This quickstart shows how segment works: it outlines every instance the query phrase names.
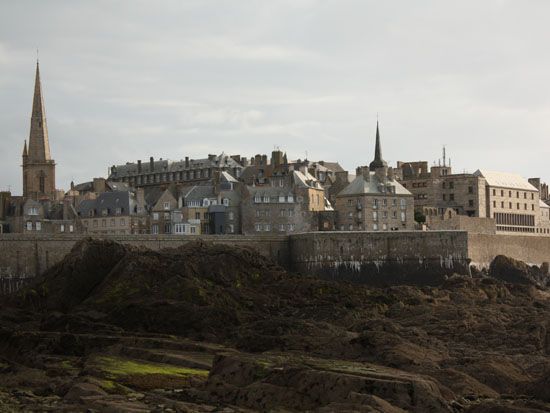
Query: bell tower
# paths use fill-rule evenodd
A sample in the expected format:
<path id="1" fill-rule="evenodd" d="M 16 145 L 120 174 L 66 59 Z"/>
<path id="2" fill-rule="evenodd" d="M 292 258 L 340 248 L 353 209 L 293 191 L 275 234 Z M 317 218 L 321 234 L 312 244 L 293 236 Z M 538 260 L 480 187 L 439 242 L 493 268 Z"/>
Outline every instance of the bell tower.
<path id="1" fill-rule="evenodd" d="M 23 181 L 23 195 L 25 198 L 40 199 L 53 199 L 55 196 L 55 161 L 51 158 L 48 135 L 44 103 L 42 94 L 39 67 L 39 64 L 37 60 L 33 101 L 28 148 L 25 140 L 22 157 Z"/>

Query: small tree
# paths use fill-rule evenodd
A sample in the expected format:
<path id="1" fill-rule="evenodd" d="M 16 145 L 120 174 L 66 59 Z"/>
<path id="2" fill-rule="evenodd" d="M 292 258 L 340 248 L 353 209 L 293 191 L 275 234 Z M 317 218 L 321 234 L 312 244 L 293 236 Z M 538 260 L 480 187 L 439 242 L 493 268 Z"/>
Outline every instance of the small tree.
<path id="1" fill-rule="evenodd" d="M 426 222 L 426 218 L 424 214 L 423 213 L 419 211 L 415 211 L 414 216 L 415 221 L 421 224 L 425 223 Z"/>

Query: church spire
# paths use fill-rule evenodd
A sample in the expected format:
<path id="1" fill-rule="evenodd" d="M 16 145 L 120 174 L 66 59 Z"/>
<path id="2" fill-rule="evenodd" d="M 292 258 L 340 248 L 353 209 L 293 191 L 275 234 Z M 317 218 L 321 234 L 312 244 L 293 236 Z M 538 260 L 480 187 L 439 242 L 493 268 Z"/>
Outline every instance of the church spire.
<path id="1" fill-rule="evenodd" d="M 51 159 L 48 135 L 44 103 L 42 94 L 40 78 L 39 63 L 37 59 L 33 101 L 29 139 L 28 154 L 30 161 L 39 162 L 50 161 Z"/>
<path id="2" fill-rule="evenodd" d="M 369 168 L 370 170 L 374 170 L 378 168 L 385 167 L 387 167 L 387 163 L 382 157 L 382 151 L 381 146 L 379 128 L 379 124 L 377 120 L 376 133 L 375 156 L 374 160 L 370 163 Z"/>
<path id="3" fill-rule="evenodd" d="M 27 142 L 25 139 L 24 144 L 23 152 L 22 154 L 23 158 L 24 158 L 28 156 L 27 146 Z"/>

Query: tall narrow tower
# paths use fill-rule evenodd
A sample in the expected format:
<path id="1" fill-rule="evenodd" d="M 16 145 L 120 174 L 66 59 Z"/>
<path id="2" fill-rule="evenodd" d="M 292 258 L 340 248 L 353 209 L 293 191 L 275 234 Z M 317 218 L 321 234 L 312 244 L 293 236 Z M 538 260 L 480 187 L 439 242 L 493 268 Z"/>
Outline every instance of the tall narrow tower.
<path id="1" fill-rule="evenodd" d="M 25 198 L 40 199 L 53 199 L 55 196 L 55 161 L 51 159 L 44 103 L 41 88 L 39 65 L 37 60 L 34 93 L 29 137 L 28 148 L 25 140 L 22 158 L 23 162 L 22 166 L 23 170 L 23 195 Z"/>
<path id="2" fill-rule="evenodd" d="M 375 155 L 375 156 L 374 160 L 370 163 L 369 168 L 369 169 L 374 171 L 378 168 L 388 167 L 387 166 L 387 162 L 383 159 L 380 139 L 379 126 L 378 122 L 377 120 L 376 132 Z"/>

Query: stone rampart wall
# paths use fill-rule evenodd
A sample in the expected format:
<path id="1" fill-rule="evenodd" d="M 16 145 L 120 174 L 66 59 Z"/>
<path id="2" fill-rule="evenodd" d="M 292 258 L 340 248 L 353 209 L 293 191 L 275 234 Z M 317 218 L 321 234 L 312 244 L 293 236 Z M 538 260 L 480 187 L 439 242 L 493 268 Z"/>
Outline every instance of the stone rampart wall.
<path id="1" fill-rule="evenodd" d="M 415 283 L 436 283 L 441 281 L 442 277 L 456 273 L 469 274 L 467 239 L 467 233 L 462 231 L 444 231 L 414 232 L 399 231 L 395 232 L 322 232 L 294 235 L 290 236 L 290 255 L 293 271 L 329 279 L 339 279 L 372 284 Z"/>
<path id="2" fill-rule="evenodd" d="M 84 237 L 80 235 L 37 235 L 15 234 L 0 234 L 0 277 L 31 277 L 39 274 L 61 260 L 71 249 L 77 241 Z M 289 267 L 288 240 L 287 236 L 267 236 L 257 237 L 235 236 L 207 236 L 187 237 L 164 235 L 155 236 L 149 235 L 122 235 L 104 237 L 121 243 L 137 246 L 144 246 L 154 250 L 176 247 L 188 242 L 199 241 L 249 247 L 254 248 L 264 255 L 268 256 L 284 267 Z"/>
<path id="3" fill-rule="evenodd" d="M 473 264 L 479 268 L 487 268 L 492 260 L 497 255 L 505 255 L 515 259 L 520 260 L 533 265 L 540 265 L 544 262 L 550 262 L 550 237 L 546 236 L 539 236 L 505 235 L 497 234 L 493 235 L 468 233 L 468 254 Z"/>

